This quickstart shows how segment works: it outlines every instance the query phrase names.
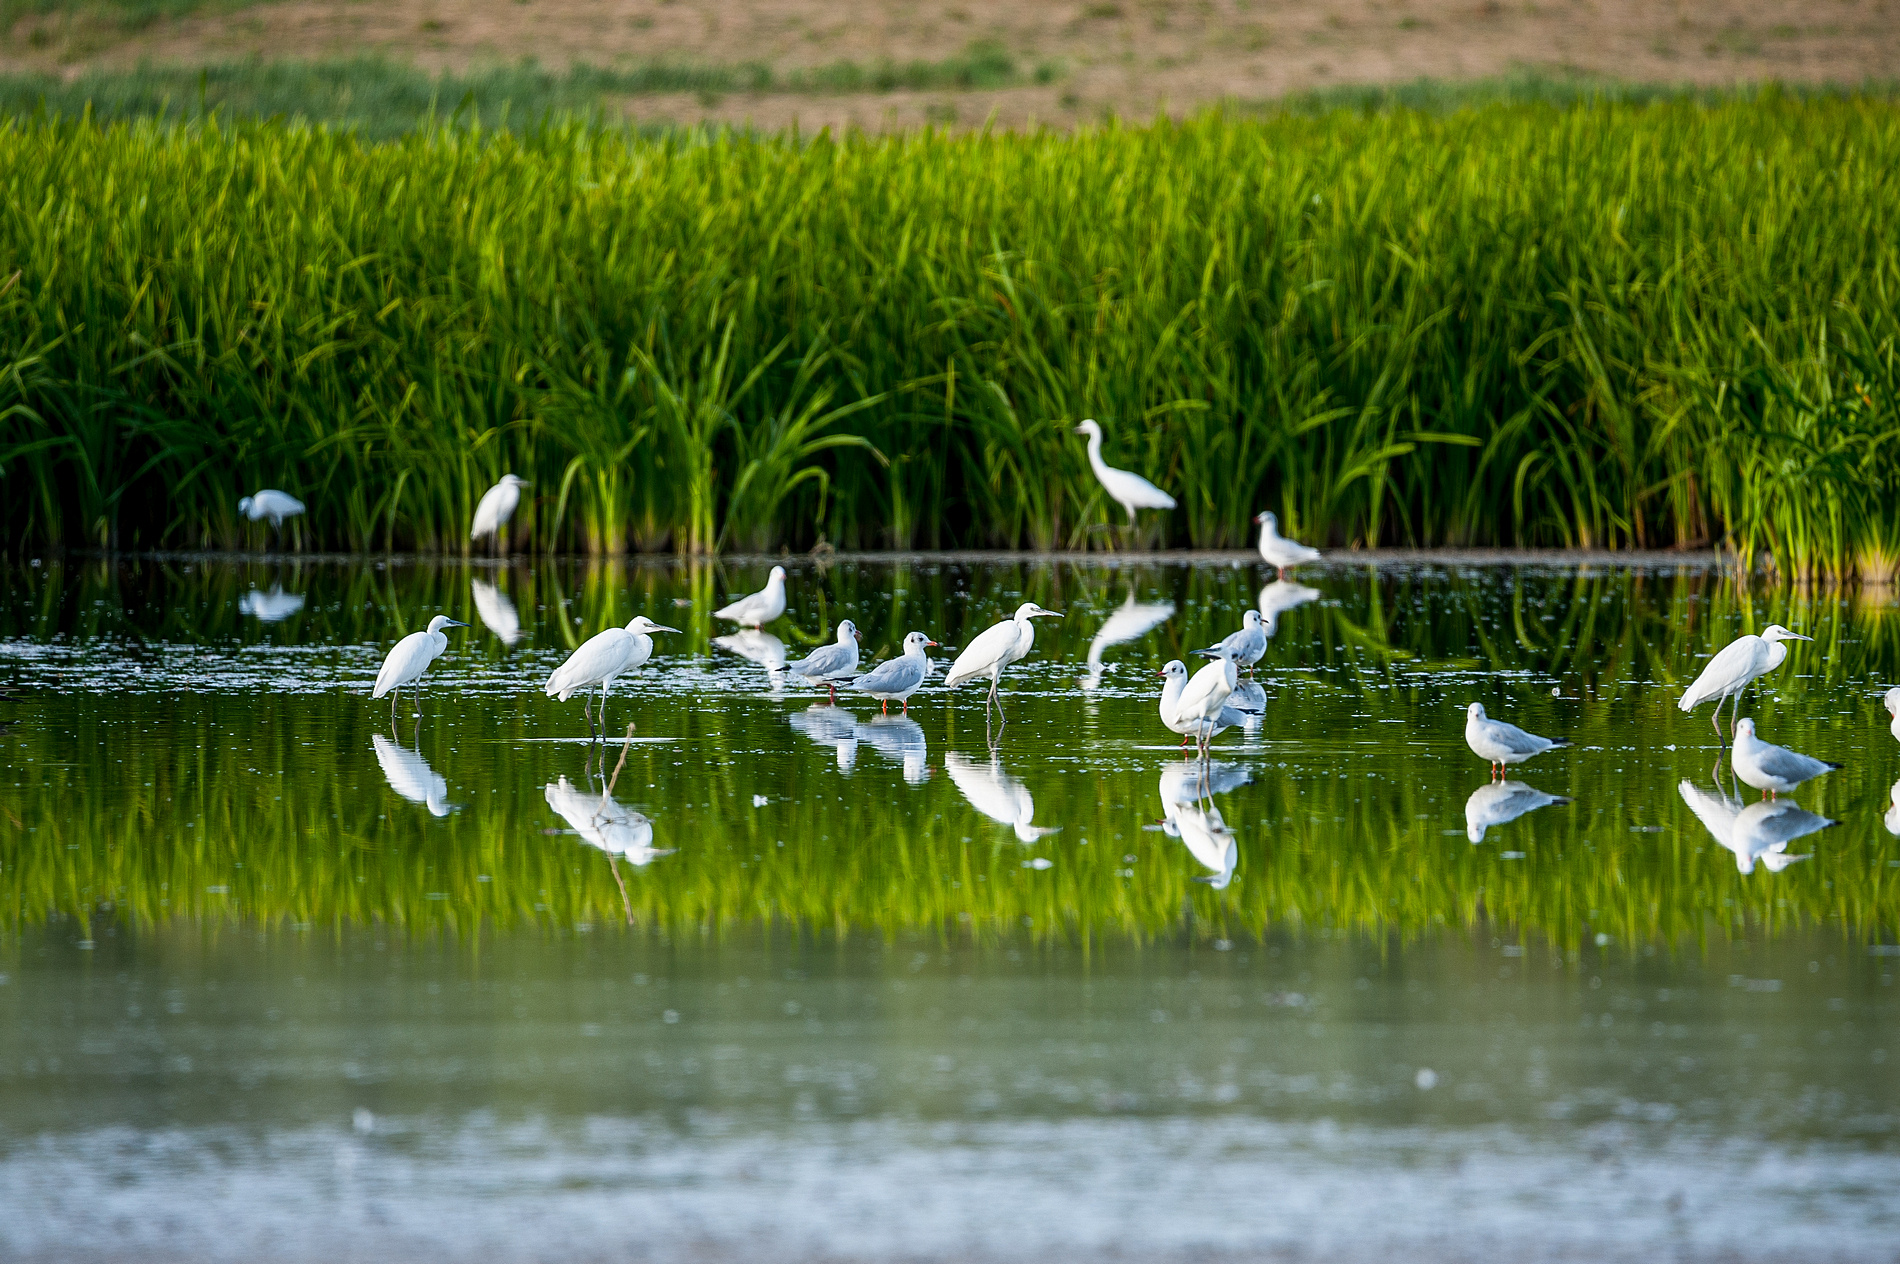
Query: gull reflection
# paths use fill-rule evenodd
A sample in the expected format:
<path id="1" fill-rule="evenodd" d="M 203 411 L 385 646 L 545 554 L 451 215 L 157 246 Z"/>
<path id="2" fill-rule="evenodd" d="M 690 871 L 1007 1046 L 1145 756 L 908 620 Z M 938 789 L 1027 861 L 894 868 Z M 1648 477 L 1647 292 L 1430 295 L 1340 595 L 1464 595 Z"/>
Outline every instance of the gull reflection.
<path id="1" fill-rule="evenodd" d="M 1193 879 L 1223 891 L 1230 883 L 1238 863 L 1237 839 L 1212 801 L 1212 795 L 1223 794 L 1252 781 L 1251 771 L 1241 766 L 1217 762 L 1203 765 L 1196 759 L 1165 765 L 1158 785 L 1164 813 L 1160 829 L 1170 837 L 1180 839 L 1199 864 L 1214 872 Z"/>
<path id="2" fill-rule="evenodd" d="M 471 578 L 471 586 L 474 603 L 481 622 L 505 645 L 512 647 L 524 638 L 516 608 L 511 599 L 491 582 L 478 578 Z"/>
<path id="3" fill-rule="evenodd" d="M 1468 839 L 1473 844 L 1481 844 L 1488 828 L 1503 825 L 1542 807 L 1573 802 L 1569 797 L 1550 794 L 1521 782 L 1507 780 L 1489 783 L 1474 790 L 1467 800 L 1464 808 Z"/>
<path id="4" fill-rule="evenodd" d="M 545 785 L 545 797 L 549 807 L 569 824 L 572 833 L 588 845 L 606 852 L 610 858 L 622 858 L 638 868 L 656 859 L 673 853 L 673 849 L 653 848 L 653 825 L 649 818 L 620 804 L 605 791 L 577 788 L 563 775 L 557 782 Z"/>
<path id="5" fill-rule="evenodd" d="M 945 769 L 952 781 L 965 798 L 979 813 L 1013 829 L 1019 841 L 1031 844 L 1041 837 L 1058 831 L 1060 827 L 1040 827 L 1032 824 L 1035 810 L 1032 796 L 1024 784 L 1004 771 L 998 758 L 993 757 L 987 764 L 978 763 L 959 753 L 951 752 L 946 755 Z"/>
<path id="6" fill-rule="evenodd" d="M 1269 639 L 1275 635 L 1278 619 L 1281 613 L 1317 599 L 1322 595 L 1319 591 L 1294 581 L 1276 580 L 1262 587 L 1258 595 L 1258 607 L 1264 622 L 1263 632 Z"/>
<path id="7" fill-rule="evenodd" d="M 1734 853 L 1740 873 L 1752 873 L 1758 861 L 1772 872 L 1779 872 L 1798 861 L 1810 858 L 1812 853 L 1789 855 L 1786 848 L 1796 839 L 1839 823 L 1805 810 L 1789 801 L 1760 802 L 1744 807 L 1741 800 L 1718 787 L 1716 791 L 1705 790 L 1685 779 L 1678 784 L 1681 797 L 1719 844 Z"/>
<path id="8" fill-rule="evenodd" d="M 854 766 L 859 738 L 859 723 L 850 712 L 829 703 L 818 703 L 787 717 L 792 727 L 815 743 L 835 747 L 838 769 L 845 773 L 851 772 Z"/>
<path id="9" fill-rule="evenodd" d="M 923 729 L 918 722 L 900 715 L 892 716 L 879 715 L 855 727 L 856 739 L 891 761 L 901 763 L 903 779 L 910 785 L 920 784 L 929 778 L 927 740 Z"/>
<path id="10" fill-rule="evenodd" d="M 401 797 L 411 802 L 424 805 L 433 816 L 442 817 L 448 816 L 453 807 L 446 800 L 446 782 L 418 752 L 401 746 L 381 733 L 372 733 L 372 740 L 376 756 L 390 788 Z"/>
<path id="11" fill-rule="evenodd" d="M 1137 603 L 1131 586 L 1125 602 L 1111 613 L 1091 642 L 1087 658 L 1088 673 L 1080 681 L 1082 689 L 1092 690 L 1098 687 L 1105 670 L 1102 655 L 1107 648 L 1136 640 L 1171 617 L 1176 610 L 1172 602 Z"/>
<path id="12" fill-rule="evenodd" d="M 765 667 L 768 671 L 776 673 L 785 667 L 787 659 L 786 644 L 776 635 L 752 628 L 713 638 L 711 644 Z"/>
<path id="13" fill-rule="evenodd" d="M 303 609 L 306 600 L 303 595 L 285 593 L 280 583 L 273 585 L 269 592 L 260 592 L 255 589 L 248 591 L 240 597 L 238 605 L 240 613 L 252 616 L 265 623 L 273 623 L 287 619 Z"/>
<path id="14" fill-rule="evenodd" d="M 1243 714 L 1241 729 L 1251 733 L 1261 727 L 1267 700 L 1264 687 L 1250 679 L 1240 682 L 1230 695 L 1223 713 L 1228 707 Z"/>

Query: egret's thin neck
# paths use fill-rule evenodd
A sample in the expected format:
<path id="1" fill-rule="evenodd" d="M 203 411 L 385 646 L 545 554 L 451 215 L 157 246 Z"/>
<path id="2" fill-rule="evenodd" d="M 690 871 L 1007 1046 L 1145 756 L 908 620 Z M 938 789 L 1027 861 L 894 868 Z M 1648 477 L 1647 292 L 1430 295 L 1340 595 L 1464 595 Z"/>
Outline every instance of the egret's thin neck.
<path id="1" fill-rule="evenodd" d="M 1088 435 L 1087 455 L 1093 470 L 1099 474 L 1107 468 L 1101 454 L 1102 444 L 1102 434 L 1098 431 Z"/>

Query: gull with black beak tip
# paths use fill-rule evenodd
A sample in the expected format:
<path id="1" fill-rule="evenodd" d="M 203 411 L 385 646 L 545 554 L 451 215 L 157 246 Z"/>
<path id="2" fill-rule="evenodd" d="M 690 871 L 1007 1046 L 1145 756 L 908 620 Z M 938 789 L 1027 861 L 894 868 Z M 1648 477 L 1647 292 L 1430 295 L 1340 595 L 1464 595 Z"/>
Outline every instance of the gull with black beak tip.
<path id="1" fill-rule="evenodd" d="M 944 688 L 948 690 L 987 674 L 990 678 L 990 687 L 986 699 L 986 720 L 992 703 L 1003 716 L 998 689 L 1000 674 L 1005 667 L 1025 657 L 1033 645 L 1033 619 L 1043 617 L 1062 618 L 1061 613 L 1045 610 L 1034 602 L 1023 602 L 1011 619 L 997 623 L 975 637 L 954 661 L 945 678 Z"/>
<path id="2" fill-rule="evenodd" d="M 859 658 L 859 633 L 852 621 L 847 619 L 839 621 L 836 642 L 819 647 L 803 658 L 786 663 L 787 670 L 806 679 L 815 685 L 823 684 L 828 690 L 830 702 L 836 703 L 836 685 L 856 677 Z"/>

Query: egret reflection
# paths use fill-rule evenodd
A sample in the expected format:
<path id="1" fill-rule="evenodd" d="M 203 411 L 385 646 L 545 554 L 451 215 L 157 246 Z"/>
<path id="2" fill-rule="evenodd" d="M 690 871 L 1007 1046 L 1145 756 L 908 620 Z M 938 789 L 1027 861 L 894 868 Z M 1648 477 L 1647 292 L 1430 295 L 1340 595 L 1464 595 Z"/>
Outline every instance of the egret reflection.
<path id="1" fill-rule="evenodd" d="M 853 770 L 859 737 L 859 723 L 851 712 L 827 702 L 814 704 L 801 712 L 796 712 L 787 717 L 791 726 L 814 743 L 835 748 L 838 770 L 847 774 Z"/>
<path id="2" fill-rule="evenodd" d="M 1106 668 L 1102 656 L 1106 649 L 1139 639 L 1171 617 L 1176 612 L 1173 602 L 1137 603 L 1131 585 L 1124 603 L 1112 612 L 1091 641 L 1087 657 L 1087 674 L 1081 678 L 1080 685 L 1085 691 L 1098 688 Z"/>
<path id="3" fill-rule="evenodd" d="M 479 578 L 471 578 L 471 591 L 478 616 L 483 624 L 505 645 L 511 647 L 523 640 L 525 635 L 521 627 L 517 610 L 512 600 L 493 583 Z"/>
<path id="4" fill-rule="evenodd" d="M 874 750 L 885 759 L 901 764 L 903 780 L 910 785 L 920 785 L 929 778 L 927 739 L 919 722 L 903 716 L 878 715 L 856 726 L 855 735 L 858 741 Z"/>
<path id="5" fill-rule="evenodd" d="M 569 824 L 571 833 L 588 845 L 607 853 L 610 858 L 624 859 L 636 867 L 642 867 L 661 857 L 673 854 L 673 849 L 653 848 L 653 822 L 644 815 L 618 803 L 605 789 L 579 788 L 562 775 L 557 782 L 545 785 L 545 797 L 549 807 Z"/>
<path id="6" fill-rule="evenodd" d="M 372 741 L 376 756 L 390 788 L 401 797 L 411 802 L 424 805 L 431 814 L 438 817 L 450 815 L 453 806 L 446 801 L 446 782 L 418 752 L 404 747 L 380 733 L 372 733 Z"/>
<path id="7" fill-rule="evenodd" d="M 240 613 L 253 617 L 264 623 L 272 623 L 282 621 L 300 612 L 304 607 L 306 598 L 301 594 L 284 593 L 281 584 L 274 584 L 267 593 L 252 589 L 241 596 L 238 605 Z"/>
<path id="8" fill-rule="evenodd" d="M 1287 611 L 1317 599 L 1322 595 L 1318 590 L 1290 580 L 1275 580 L 1262 587 L 1258 593 L 1257 603 L 1263 622 L 1262 631 L 1268 639 L 1276 634 L 1279 616 Z"/>
<path id="9" fill-rule="evenodd" d="M 1466 801 L 1464 809 L 1467 836 L 1473 845 L 1482 843 L 1488 829 L 1506 824 L 1542 807 L 1573 802 L 1570 798 L 1544 792 L 1522 782 L 1504 780 L 1490 782 L 1474 790 Z"/>
<path id="10" fill-rule="evenodd" d="M 1033 798 L 1023 782 L 1005 772 L 998 757 L 982 764 L 955 751 L 946 755 L 945 770 L 961 794 L 979 813 L 1001 824 L 1011 827 L 1019 841 L 1031 844 L 1046 835 L 1057 832 L 1061 827 L 1044 827 L 1033 824 L 1035 809 Z"/>
<path id="11" fill-rule="evenodd" d="M 1810 858 L 1812 853 L 1789 855 L 1786 848 L 1795 840 L 1839 823 L 1805 810 L 1788 801 L 1759 802 L 1745 807 L 1741 799 L 1718 786 L 1714 791 L 1704 789 L 1685 779 L 1678 784 L 1681 797 L 1717 842 L 1735 855 L 1738 869 L 1743 874 L 1752 873 L 1758 861 L 1771 872 L 1779 872 L 1798 861 Z"/>

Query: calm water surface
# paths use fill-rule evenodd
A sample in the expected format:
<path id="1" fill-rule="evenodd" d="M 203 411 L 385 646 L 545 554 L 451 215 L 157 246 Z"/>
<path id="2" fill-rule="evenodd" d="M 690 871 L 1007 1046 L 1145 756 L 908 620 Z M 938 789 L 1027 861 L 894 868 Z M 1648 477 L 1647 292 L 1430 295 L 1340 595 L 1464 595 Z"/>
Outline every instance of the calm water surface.
<path id="1" fill-rule="evenodd" d="M 707 613 L 771 565 L 249 563 L 52 561 L 0 571 L 0 1187 L 0 1259 L 660 1259 L 1900 1259 L 1899 813 L 1888 815 L 1900 758 L 1879 694 L 1900 676 L 1900 616 L 1887 596 L 1749 588 L 1708 569 L 1329 565 L 1280 586 L 1252 565 L 891 561 L 793 565 L 792 608 L 767 638 L 724 642 Z M 857 622 L 869 662 L 919 628 L 953 649 L 1027 598 L 1066 613 L 1004 679 L 1009 724 L 986 729 L 979 690 L 920 692 L 906 720 L 855 700 L 837 708 L 765 665 Z M 1773 620 L 1814 635 L 1746 706 L 1769 739 L 1847 765 L 1770 812 L 1728 778 L 1707 720 L 1672 703 L 1714 647 Z M 1204 785 L 1154 716 L 1160 665 L 1231 630 L 1248 607 L 1271 615 L 1261 724 L 1221 736 Z M 610 702 L 608 744 L 537 686 L 582 638 L 641 613 L 682 629 Z M 439 612 L 470 621 L 396 720 L 366 693 L 388 644 Z M 1465 703 L 1574 744 L 1520 767 L 1499 791 L 1461 741 Z"/>

